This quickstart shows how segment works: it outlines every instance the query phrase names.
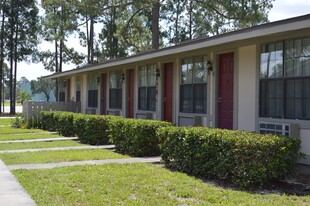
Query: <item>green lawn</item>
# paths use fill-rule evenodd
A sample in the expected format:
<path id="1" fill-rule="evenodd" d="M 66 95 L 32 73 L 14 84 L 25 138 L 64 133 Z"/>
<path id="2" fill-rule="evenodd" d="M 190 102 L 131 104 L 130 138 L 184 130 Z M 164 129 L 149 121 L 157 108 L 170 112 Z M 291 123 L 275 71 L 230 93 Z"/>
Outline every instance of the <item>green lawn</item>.
<path id="1" fill-rule="evenodd" d="M 7 134 L 11 134 L 26 133 L 35 133 L 42 132 L 40 133 L 45 132 L 46 134 L 46 131 L 39 129 L 28 129 L 18 128 L 14 128 L 10 126 L 4 126 L 0 127 L 0 136 L 1 134 L 0 140 L 2 136 Z"/>
<path id="2" fill-rule="evenodd" d="M 8 153 L 0 154 L 0 157 L 6 165 L 23 164 L 51 163 L 70 161 L 94 160 L 105 159 L 115 159 L 128 158 L 128 156 L 122 155 L 109 150 L 103 149 L 85 149 L 81 150 L 74 150 L 52 151 L 29 152 L 23 153 Z"/>
<path id="3" fill-rule="evenodd" d="M 58 138 L 63 137 L 56 134 L 46 133 L 47 132 L 43 133 L 42 132 L 38 133 L 33 133 L 29 132 L 27 133 L 9 134 L 0 134 L 0 142 L 2 141 L 13 140 L 19 140 L 36 139 L 54 138 Z M 0 133 L 2 128 L 0 126 Z"/>
<path id="4" fill-rule="evenodd" d="M 83 144 L 73 140 L 63 140 L 65 141 L 60 141 L 42 142 L 34 142 L 16 143 L 4 143 L 0 144 L 0 150 L 14 150 L 27 149 L 46 148 L 60 147 L 77 146 L 84 146 L 87 144 Z"/>
<path id="5" fill-rule="evenodd" d="M 301 197 L 272 194 L 254 194 L 247 192 L 221 188 L 182 173 L 170 171 L 157 165 L 137 163 L 138 164 L 110 164 L 98 166 L 92 165 L 66 167 L 51 169 L 29 170 L 18 170 L 12 171 L 18 180 L 32 197 L 38 205 L 125 205 L 260 205 L 264 206 L 269 205 L 310 205 L 310 196 Z"/>
<path id="6" fill-rule="evenodd" d="M 12 124 L 12 120 L 15 118 L 0 118 L 0 125 L 11 125 Z"/>

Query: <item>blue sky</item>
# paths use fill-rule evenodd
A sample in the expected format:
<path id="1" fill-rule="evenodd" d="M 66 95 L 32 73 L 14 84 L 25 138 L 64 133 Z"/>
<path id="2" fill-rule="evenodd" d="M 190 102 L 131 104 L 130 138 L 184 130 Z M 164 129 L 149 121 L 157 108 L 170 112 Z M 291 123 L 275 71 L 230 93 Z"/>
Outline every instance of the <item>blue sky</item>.
<path id="1" fill-rule="evenodd" d="M 306 14 L 310 14 L 310 0 L 275 0 L 273 4 L 273 8 L 270 10 L 269 15 L 269 19 L 271 22 L 289 18 Z M 48 75 L 52 73 L 44 69 L 42 64 L 28 64 L 23 62 L 19 64 L 17 73 L 17 77 L 18 81 L 21 77 L 25 77 L 29 80 L 32 80 L 37 78 L 38 77 Z M 68 70 L 73 69 L 73 66 L 69 65 L 64 65 L 64 70 Z M 51 44 L 46 43 L 41 45 L 41 48 L 46 47 L 51 47 L 52 49 L 52 44 Z M 77 44 L 73 42 L 72 42 L 71 41 L 72 45 Z M 86 50 L 81 47 L 80 49 Z"/>

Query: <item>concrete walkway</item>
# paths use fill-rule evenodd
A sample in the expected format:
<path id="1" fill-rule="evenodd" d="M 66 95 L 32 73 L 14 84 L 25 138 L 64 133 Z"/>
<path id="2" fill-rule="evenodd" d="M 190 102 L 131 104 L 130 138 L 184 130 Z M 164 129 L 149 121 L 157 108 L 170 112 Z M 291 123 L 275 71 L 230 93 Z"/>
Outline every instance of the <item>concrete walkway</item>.
<path id="1" fill-rule="evenodd" d="M 7 206 L 17 206 L 21 205 L 26 206 L 32 206 L 36 205 L 34 201 L 29 195 L 17 181 L 13 174 L 9 171 L 8 167 L 0 160 L 0 205 Z"/>
<path id="2" fill-rule="evenodd" d="M 0 151 L 0 155 L 2 153 L 19 153 L 30 152 L 47 151 L 51 151 L 68 150 L 72 150 L 89 149 L 111 149 L 115 148 L 115 145 L 103 145 L 99 146 L 78 146 L 62 147 L 44 148 L 31 149 L 13 150 L 4 150 Z"/>
<path id="3" fill-rule="evenodd" d="M 96 160 L 77 161 L 67 162 L 54 163 L 38 164 L 26 164 L 12 165 L 8 166 L 9 170 L 26 169 L 49 169 L 59 167 L 69 166 L 80 165 L 100 165 L 112 163 L 122 164 L 133 163 L 159 163 L 161 159 L 161 157 L 143 157 L 139 158 L 134 158 L 116 159 Z"/>
<path id="4" fill-rule="evenodd" d="M 12 140 L 0 141 L 0 145 L 2 143 L 15 143 L 30 142 L 44 142 L 55 141 L 70 140 L 78 140 L 78 137 L 60 137 L 58 138 L 51 138 L 35 139 L 19 140 Z"/>

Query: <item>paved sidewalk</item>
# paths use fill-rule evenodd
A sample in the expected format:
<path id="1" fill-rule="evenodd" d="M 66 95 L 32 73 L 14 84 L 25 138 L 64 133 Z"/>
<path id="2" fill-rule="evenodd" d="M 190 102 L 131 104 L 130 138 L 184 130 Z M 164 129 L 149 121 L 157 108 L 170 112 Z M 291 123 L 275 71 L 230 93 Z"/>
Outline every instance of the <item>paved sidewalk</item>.
<path id="1" fill-rule="evenodd" d="M 30 149 L 14 150 L 4 150 L 0 151 L 0 155 L 2 153 L 17 153 L 30 152 L 47 151 L 51 151 L 68 150 L 72 150 L 89 149 L 111 149 L 115 148 L 115 145 L 103 145 L 99 146 L 77 146 L 63 147 L 45 148 Z"/>
<path id="2" fill-rule="evenodd" d="M 55 141 L 70 140 L 78 140 L 78 137 L 60 137 L 58 138 L 51 138 L 35 139 L 19 140 L 12 140 L 0 141 L 0 145 L 2 143 L 15 143 L 30 142 L 42 142 Z"/>
<path id="3" fill-rule="evenodd" d="M 161 159 L 161 157 L 144 157 L 140 158 L 136 158 L 116 159 L 96 160 L 77 161 L 67 162 L 54 163 L 38 164 L 26 164 L 12 165 L 8 166 L 9 170 L 26 169 L 49 169 L 59 167 L 69 166 L 80 165 L 100 165 L 112 163 L 122 164 L 133 163 L 159 163 Z"/>
<path id="4" fill-rule="evenodd" d="M 0 205 L 7 206 L 15 206 L 19 205 L 26 206 L 32 206 L 36 205 L 34 201 L 17 181 L 13 174 L 9 171 L 8 167 L 0 160 Z"/>

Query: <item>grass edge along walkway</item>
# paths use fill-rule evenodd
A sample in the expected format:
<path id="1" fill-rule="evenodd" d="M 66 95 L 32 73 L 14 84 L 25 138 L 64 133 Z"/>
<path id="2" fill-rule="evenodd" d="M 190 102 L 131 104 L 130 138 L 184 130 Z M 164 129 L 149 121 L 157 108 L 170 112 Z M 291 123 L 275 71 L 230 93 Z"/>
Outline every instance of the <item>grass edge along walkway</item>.
<path id="1" fill-rule="evenodd" d="M 60 137 L 56 138 L 49 138 L 37 139 L 33 139 L 17 140 L 8 140 L 0 141 L 0 145 L 2 143 L 15 143 L 32 142 L 42 142 L 53 141 L 70 140 L 78 140 L 78 137 Z"/>
<path id="2" fill-rule="evenodd" d="M 47 151 L 51 151 L 66 150 L 70 150 L 77 149 L 75 150 L 84 149 L 112 149 L 116 147 L 113 145 L 105 145 L 95 146 L 89 145 L 91 146 L 85 145 L 87 146 L 75 146 L 61 147 L 43 148 L 29 149 L 11 150 L 4 150 L 0 151 L 0 155 L 2 153 L 17 153 L 30 152 Z"/>
<path id="3" fill-rule="evenodd" d="M 50 169 L 60 167 L 70 166 L 81 165 L 100 165 L 114 163 L 120 164 L 137 163 L 158 163 L 161 161 L 161 157 L 140 157 L 136 158 L 132 158 L 116 159 L 94 160 L 77 161 L 65 162 L 54 163 L 36 164 L 25 164 L 9 165 L 7 166 L 10 170 L 27 169 L 27 170 L 32 169 Z"/>

